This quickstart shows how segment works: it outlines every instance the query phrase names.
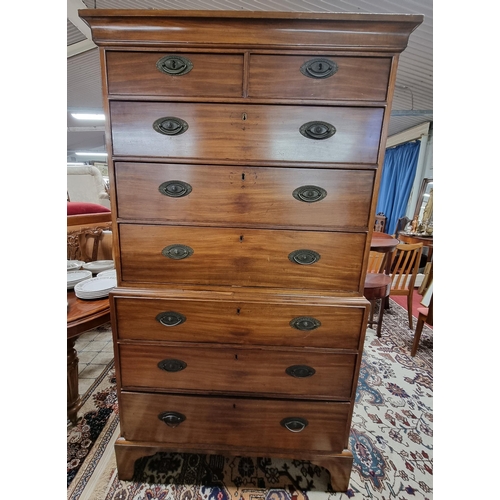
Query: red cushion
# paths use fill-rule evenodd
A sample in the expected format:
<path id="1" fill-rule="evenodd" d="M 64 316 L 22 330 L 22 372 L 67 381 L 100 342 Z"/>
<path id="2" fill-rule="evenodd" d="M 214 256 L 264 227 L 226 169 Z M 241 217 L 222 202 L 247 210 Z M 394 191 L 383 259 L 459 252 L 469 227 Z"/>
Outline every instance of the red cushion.
<path id="1" fill-rule="evenodd" d="M 111 211 L 107 207 L 97 204 L 93 203 L 81 202 L 67 202 L 67 215 L 75 215 L 97 213 L 105 213 Z"/>

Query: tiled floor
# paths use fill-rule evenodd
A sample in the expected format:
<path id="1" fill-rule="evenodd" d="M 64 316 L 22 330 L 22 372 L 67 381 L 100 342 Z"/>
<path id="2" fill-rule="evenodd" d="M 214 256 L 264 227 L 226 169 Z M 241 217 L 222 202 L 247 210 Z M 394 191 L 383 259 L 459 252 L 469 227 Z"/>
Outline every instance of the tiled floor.
<path id="1" fill-rule="evenodd" d="M 108 323 L 106 328 L 102 327 L 82 334 L 76 341 L 75 346 L 79 360 L 79 392 L 82 396 L 92 384 L 97 377 L 101 374 L 107 365 L 113 358 L 113 347 L 111 330 Z"/>

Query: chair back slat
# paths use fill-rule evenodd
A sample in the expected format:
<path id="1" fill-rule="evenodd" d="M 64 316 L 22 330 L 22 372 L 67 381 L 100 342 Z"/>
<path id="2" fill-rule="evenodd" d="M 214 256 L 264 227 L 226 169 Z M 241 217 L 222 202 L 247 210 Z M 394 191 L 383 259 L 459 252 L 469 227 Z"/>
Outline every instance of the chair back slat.
<path id="1" fill-rule="evenodd" d="M 401 244 L 397 245 L 391 273 L 392 281 L 391 290 L 395 291 L 400 290 L 412 290 L 417 276 L 423 246 L 422 242 L 417 244 Z"/>
<path id="2" fill-rule="evenodd" d="M 370 273 L 378 273 L 383 272 L 386 263 L 387 253 L 374 251 L 370 251 L 369 256 L 367 272 Z"/>

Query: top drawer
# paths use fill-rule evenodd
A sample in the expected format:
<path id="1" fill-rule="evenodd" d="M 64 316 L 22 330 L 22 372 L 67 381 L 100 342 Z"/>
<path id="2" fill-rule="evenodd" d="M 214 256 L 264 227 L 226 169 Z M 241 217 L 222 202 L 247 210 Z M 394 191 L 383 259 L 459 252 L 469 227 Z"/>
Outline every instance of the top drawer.
<path id="1" fill-rule="evenodd" d="M 216 97 L 241 97 L 243 86 L 243 54 L 203 54 L 189 53 L 185 54 L 148 52 L 107 52 L 106 57 L 108 84 L 108 93 L 112 95 L 142 95 L 188 97 L 193 96 Z"/>
<path id="2" fill-rule="evenodd" d="M 252 54 L 250 58 L 249 83 L 248 97 L 352 100 L 369 101 L 386 101 L 387 91 L 390 71 L 391 58 L 383 58 L 316 56 L 310 56 L 264 55 Z"/>

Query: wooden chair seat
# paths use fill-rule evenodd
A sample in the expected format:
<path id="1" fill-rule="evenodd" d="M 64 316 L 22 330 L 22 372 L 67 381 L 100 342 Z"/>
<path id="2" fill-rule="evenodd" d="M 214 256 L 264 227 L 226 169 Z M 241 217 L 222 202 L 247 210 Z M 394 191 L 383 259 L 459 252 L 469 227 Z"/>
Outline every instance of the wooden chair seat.
<path id="1" fill-rule="evenodd" d="M 369 322 L 371 328 L 374 322 L 373 317 L 374 308 L 377 300 L 381 300 L 377 322 L 377 336 L 381 338 L 381 331 L 384 308 L 384 302 L 387 297 L 389 297 L 391 289 L 391 277 L 382 273 L 367 273 L 364 286 L 364 295 L 366 299 L 370 301 L 371 305 L 370 318 Z"/>

